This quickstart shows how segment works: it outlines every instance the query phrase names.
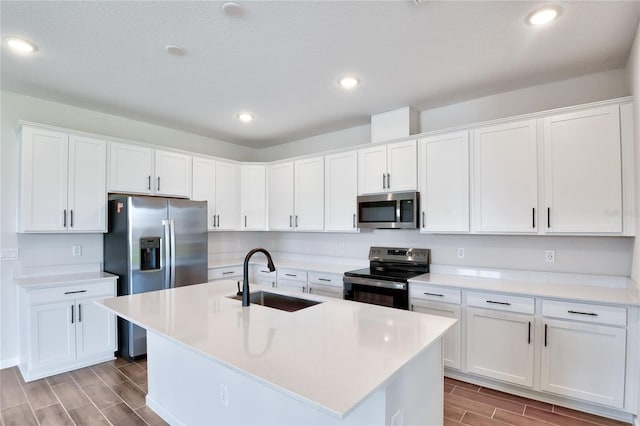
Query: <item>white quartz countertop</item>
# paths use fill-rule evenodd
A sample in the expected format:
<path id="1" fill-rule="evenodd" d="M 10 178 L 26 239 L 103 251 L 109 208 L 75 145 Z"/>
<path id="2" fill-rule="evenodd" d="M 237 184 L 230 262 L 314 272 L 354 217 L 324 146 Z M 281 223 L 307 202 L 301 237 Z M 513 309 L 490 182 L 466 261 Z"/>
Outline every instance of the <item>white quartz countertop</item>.
<path id="1" fill-rule="evenodd" d="M 633 287 L 617 288 L 589 285 L 565 284 L 558 282 L 549 283 L 510 279 L 500 279 L 431 273 L 421 275 L 409 280 L 410 283 L 418 283 L 483 291 L 499 292 L 530 296 L 566 299 L 588 302 L 604 303 L 626 305 L 640 305 L 638 290 Z"/>
<path id="2" fill-rule="evenodd" d="M 64 285 L 86 284 L 93 282 L 102 282 L 117 279 L 117 276 L 103 271 L 96 271 L 94 272 L 84 272 L 67 274 L 47 275 L 36 276 L 20 278 L 15 278 L 14 281 L 17 286 L 26 288 L 37 287 L 57 286 Z"/>
<path id="3" fill-rule="evenodd" d="M 456 320 L 384 307 L 305 294 L 302 298 L 324 301 L 317 305 L 294 312 L 288 312 L 253 304 L 248 308 L 242 308 L 241 302 L 225 297 L 236 293 L 236 281 L 220 281 L 109 299 L 99 302 L 118 315 L 147 329 L 165 336 L 229 368 L 341 419 L 369 395 L 385 383 L 408 362 L 439 338 Z M 264 287 L 265 291 L 296 296 L 300 295 Z M 252 291 L 257 291 L 260 287 L 252 284 Z"/>

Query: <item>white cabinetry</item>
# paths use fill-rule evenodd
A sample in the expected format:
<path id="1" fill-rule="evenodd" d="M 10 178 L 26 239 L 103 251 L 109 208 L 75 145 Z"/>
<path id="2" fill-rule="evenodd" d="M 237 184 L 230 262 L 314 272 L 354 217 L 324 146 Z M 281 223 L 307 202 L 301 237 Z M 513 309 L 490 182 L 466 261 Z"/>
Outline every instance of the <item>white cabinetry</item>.
<path id="1" fill-rule="evenodd" d="M 626 343 L 626 308 L 543 300 L 543 312 L 544 318 L 543 336 L 544 342 L 541 359 L 541 389 L 556 394 L 620 408 L 624 406 Z"/>
<path id="2" fill-rule="evenodd" d="M 308 293 L 328 297 L 343 299 L 343 275 L 341 274 L 324 273 L 308 271 L 307 275 Z"/>
<path id="3" fill-rule="evenodd" d="M 277 287 L 284 290 L 296 292 L 307 292 L 307 271 L 287 268 L 277 268 Z"/>
<path id="4" fill-rule="evenodd" d="M 413 311 L 434 315 L 457 319 L 458 321 L 447 333 L 444 337 L 443 342 L 443 346 L 444 366 L 455 369 L 461 369 L 461 291 L 456 289 L 452 289 L 420 284 L 412 284 L 410 287 L 410 304 Z"/>
<path id="5" fill-rule="evenodd" d="M 241 204 L 241 212 L 242 221 L 241 225 L 243 230 L 267 230 L 267 177 L 265 165 L 250 165 L 246 164 L 241 166 L 242 173 L 241 184 L 242 197 Z"/>
<path id="6" fill-rule="evenodd" d="M 243 280 L 243 265 L 230 265 L 232 266 L 227 266 L 212 268 L 208 269 L 208 281 L 233 280 Z"/>
<path id="7" fill-rule="evenodd" d="M 536 233 L 538 228 L 537 193 L 537 157 L 536 120 L 527 120 L 476 129 L 473 133 L 475 231 L 480 232 L 521 233 Z"/>
<path id="8" fill-rule="evenodd" d="M 193 200 L 208 201 L 208 230 L 240 230 L 240 166 L 233 163 L 198 157 L 193 158 Z"/>
<path id="9" fill-rule="evenodd" d="M 467 371 L 495 379 L 527 387 L 533 387 L 534 357 L 533 333 L 534 329 L 534 299 L 507 295 L 467 292 L 467 301 L 466 347 L 467 365 Z"/>
<path id="10" fill-rule="evenodd" d="M 104 309 L 94 304 L 95 300 L 115 296 L 115 277 L 85 284 L 52 286 L 20 287 L 19 295 L 20 337 L 21 361 L 19 367 L 24 377 L 28 381 L 112 359 L 116 348 L 115 316 Z"/>
<path id="11" fill-rule="evenodd" d="M 469 232 L 469 135 L 467 131 L 445 134 L 419 140 L 420 190 L 421 214 L 421 232 Z"/>
<path id="12" fill-rule="evenodd" d="M 547 233 L 622 233 L 622 182 L 621 159 L 620 119 L 618 104 L 602 107 L 548 117 L 544 119 L 544 171 L 545 183 L 544 188 L 546 213 L 544 226 Z"/>
<path id="13" fill-rule="evenodd" d="M 269 191 L 269 230 L 278 230 L 322 231 L 324 226 L 324 157 L 314 157 L 293 162 L 281 163 L 270 165 L 268 171 Z"/>
<path id="14" fill-rule="evenodd" d="M 374 146 L 370 148 L 365 148 L 358 151 L 358 194 L 405 191 L 415 191 L 417 187 L 417 155 L 416 140 Z"/>
<path id="15" fill-rule="evenodd" d="M 24 125 L 21 130 L 19 221 L 19 232 L 106 232 L 106 141 L 89 137 Z"/>
<path id="16" fill-rule="evenodd" d="M 271 272 L 265 265 L 261 264 L 252 264 L 252 277 L 251 282 L 255 282 L 255 283 L 260 285 L 274 288 L 277 287 L 277 272 L 275 271 Z"/>
<path id="17" fill-rule="evenodd" d="M 358 192 L 357 183 L 358 176 L 357 172 L 358 168 L 357 151 L 351 151 L 325 156 L 325 231 L 352 232 L 358 232 L 356 221 L 357 209 L 357 196 Z"/>
<path id="18" fill-rule="evenodd" d="M 192 175 L 191 171 L 192 159 L 189 155 L 173 152 L 158 150 L 136 145 L 110 142 L 109 172 L 109 192 L 132 193 L 180 197 L 188 198 L 191 193 L 191 187 Z"/>

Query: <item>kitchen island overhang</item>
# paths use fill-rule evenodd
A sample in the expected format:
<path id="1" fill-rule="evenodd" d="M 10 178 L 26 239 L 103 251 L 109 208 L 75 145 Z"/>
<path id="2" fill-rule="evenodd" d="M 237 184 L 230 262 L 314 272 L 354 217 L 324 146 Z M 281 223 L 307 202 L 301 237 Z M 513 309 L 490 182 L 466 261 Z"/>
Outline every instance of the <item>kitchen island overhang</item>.
<path id="1" fill-rule="evenodd" d="M 311 295 L 303 298 L 324 302 L 295 312 L 287 312 L 257 305 L 242 308 L 241 303 L 227 297 L 235 294 L 236 282 L 224 281 L 103 300 L 101 304 L 116 314 L 148 330 L 148 405 L 171 424 L 390 424 L 392 416 L 400 416 L 403 424 L 442 424 L 443 391 L 442 336 L 456 321 L 452 319 Z M 263 288 L 269 292 L 292 295 L 288 292 Z"/>

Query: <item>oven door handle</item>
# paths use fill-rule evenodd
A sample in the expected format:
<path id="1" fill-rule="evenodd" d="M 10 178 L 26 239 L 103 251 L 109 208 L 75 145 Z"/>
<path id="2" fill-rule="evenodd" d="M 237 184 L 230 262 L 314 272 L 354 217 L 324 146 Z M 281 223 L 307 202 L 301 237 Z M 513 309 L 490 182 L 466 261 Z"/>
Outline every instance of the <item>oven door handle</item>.
<path id="1" fill-rule="evenodd" d="M 367 278 L 344 276 L 343 279 L 343 283 L 347 284 L 351 284 L 383 288 L 402 290 L 406 290 L 408 285 L 406 282 L 400 282 L 390 281 L 378 280 Z"/>

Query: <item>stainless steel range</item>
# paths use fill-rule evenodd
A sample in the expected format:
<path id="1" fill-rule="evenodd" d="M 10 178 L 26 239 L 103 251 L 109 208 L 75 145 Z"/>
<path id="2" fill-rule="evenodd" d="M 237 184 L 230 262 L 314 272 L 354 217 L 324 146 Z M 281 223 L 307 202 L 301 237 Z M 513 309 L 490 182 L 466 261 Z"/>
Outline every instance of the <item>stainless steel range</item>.
<path id="1" fill-rule="evenodd" d="M 375 247 L 371 247 L 369 253 L 370 267 L 353 271 L 345 272 L 343 279 L 344 289 L 344 299 L 403 309 L 409 309 L 409 299 L 408 280 L 419 275 L 429 272 L 430 256 L 430 249 Z"/>

